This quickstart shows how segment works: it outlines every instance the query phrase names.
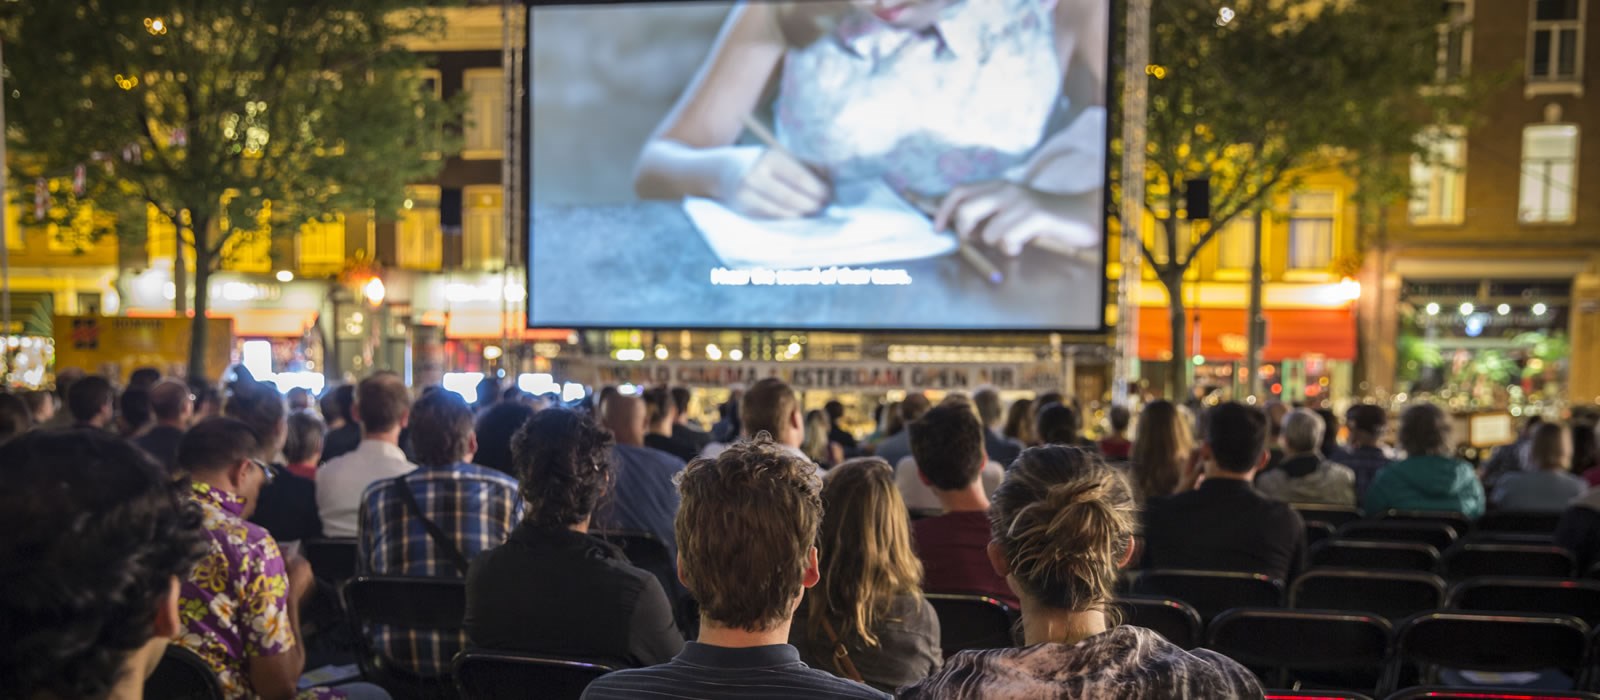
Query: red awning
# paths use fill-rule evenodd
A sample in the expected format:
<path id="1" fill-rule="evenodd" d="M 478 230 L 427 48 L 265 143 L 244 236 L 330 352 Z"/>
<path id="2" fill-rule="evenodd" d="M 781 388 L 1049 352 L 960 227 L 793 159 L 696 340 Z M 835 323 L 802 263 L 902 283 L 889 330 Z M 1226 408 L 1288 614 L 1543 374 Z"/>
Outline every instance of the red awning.
<path id="1" fill-rule="evenodd" d="M 1264 312 L 1266 323 L 1266 342 L 1262 352 L 1264 361 L 1275 362 L 1315 355 L 1326 359 L 1354 360 L 1357 352 L 1356 326 L 1353 308 L 1339 309 L 1269 309 Z M 1243 361 L 1247 350 L 1247 311 L 1243 309 L 1208 309 L 1199 310 L 1198 330 L 1201 340 L 1199 349 L 1189 348 L 1190 354 L 1197 352 L 1208 360 Z M 1138 317 L 1138 353 L 1141 360 L 1162 361 L 1171 359 L 1170 324 L 1167 308 L 1140 307 Z M 1196 310 L 1187 310 L 1190 321 L 1188 331 L 1191 344 L 1196 330 L 1194 323 Z"/>

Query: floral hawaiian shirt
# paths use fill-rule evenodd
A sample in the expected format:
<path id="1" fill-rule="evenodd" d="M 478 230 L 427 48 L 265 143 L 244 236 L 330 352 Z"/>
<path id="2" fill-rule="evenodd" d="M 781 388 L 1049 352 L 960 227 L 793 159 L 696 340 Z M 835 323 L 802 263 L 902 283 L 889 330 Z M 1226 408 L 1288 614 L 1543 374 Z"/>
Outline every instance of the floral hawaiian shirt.
<path id="1" fill-rule="evenodd" d="M 201 482 L 193 482 L 191 496 L 202 508 L 204 527 L 209 539 L 208 552 L 181 586 L 180 615 L 185 629 L 178 643 L 199 654 L 215 670 L 227 700 L 252 700 L 258 697 L 250 683 L 246 662 L 249 657 L 272 656 L 290 651 L 297 644 L 287 608 L 290 604 L 286 563 L 278 547 L 266 530 L 242 518 L 243 502 L 238 497 Z M 340 698 L 344 695 L 323 688 L 302 693 L 301 698 Z"/>

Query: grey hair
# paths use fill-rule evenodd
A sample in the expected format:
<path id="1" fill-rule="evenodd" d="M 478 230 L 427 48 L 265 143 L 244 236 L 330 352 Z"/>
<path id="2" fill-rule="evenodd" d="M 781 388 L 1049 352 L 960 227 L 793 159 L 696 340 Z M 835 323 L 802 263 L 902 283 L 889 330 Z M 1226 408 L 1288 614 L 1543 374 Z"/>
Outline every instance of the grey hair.
<path id="1" fill-rule="evenodd" d="M 1311 453 L 1317 451 L 1322 442 L 1326 427 L 1321 417 L 1310 409 L 1300 408 L 1290 412 L 1283 418 L 1282 433 L 1286 450 L 1292 453 Z"/>

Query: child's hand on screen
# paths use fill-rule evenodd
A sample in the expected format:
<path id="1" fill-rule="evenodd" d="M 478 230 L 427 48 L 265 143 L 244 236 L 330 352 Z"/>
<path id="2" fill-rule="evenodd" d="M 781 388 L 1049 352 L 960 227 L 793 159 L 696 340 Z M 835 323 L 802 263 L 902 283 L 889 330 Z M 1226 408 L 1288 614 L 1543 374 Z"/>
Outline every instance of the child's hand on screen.
<path id="1" fill-rule="evenodd" d="M 809 167 L 782 151 L 766 148 L 739 148 L 731 163 L 721 189 L 723 203 L 741 213 L 760 218 L 796 218 L 814 215 L 826 207 L 831 198 L 831 187 L 824 179 Z"/>
<path id="2" fill-rule="evenodd" d="M 952 229 L 964 239 L 976 239 L 1001 250 L 1008 255 L 1018 255 L 1030 241 L 1055 250 L 1069 250 L 1098 245 L 1094 230 L 1074 212 L 1077 196 L 1046 193 L 1006 181 L 991 181 L 955 187 L 942 201 L 934 223 L 937 230 Z"/>

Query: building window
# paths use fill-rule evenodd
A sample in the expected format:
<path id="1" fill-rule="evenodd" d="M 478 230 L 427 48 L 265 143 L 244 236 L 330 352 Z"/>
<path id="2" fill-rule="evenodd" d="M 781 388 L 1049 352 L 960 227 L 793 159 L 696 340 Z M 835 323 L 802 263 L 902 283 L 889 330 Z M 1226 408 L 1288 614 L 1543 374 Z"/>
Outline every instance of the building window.
<path id="1" fill-rule="evenodd" d="M 1576 83 L 1581 79 L 1583 20 L 1585 0 L 1533 0 L 1532 17 L 1530 29 L 1529 83 Z"/>
<path id="2" fill-rule="evenodd" d="M 505 268 L 506 244 L 504 230 L 503 194 L 500 185 L 470 186 L 463 189 L 464 208 L 463 223 L 463 263 L 468 269 L 497 270 Z"/>
<path id="3" fill-rule="evenodd" d="M 343 266 L 345 255 L 345 217 L 340 213 L 331 222 L 311 221 L 301 226 L 299 234 L 296 239 L 297 247 L 297 260 L 301 274 L 312 274 L 339 271 Z"/>
<path id="4" fill-rule="evenodd" d="M 1338 205 L 1338 193 L 1332 190 L 1308 190 L 1292 194 L 1290 200 L 1288 269 L 1299 271 L 1326 271 L 1331 265 L 1335 246 L 1336 220 Z"/>
<path id="5" fill-rule="evenodd" d="M 1410 167 L 1411 195 L 1409 205 L 1409 217 L 1412 224 L 1460 224 L 1464 217 L 1464 191 L 1466 160 L 1466 144 L 1464 128 L 1456 127 L 1429 129 L 1418 137 L 1424 152 L 1412 155 Z"/>
<path id="6" fill-rule="evenodd" d="M 1445 0 L 1444 5 L 1445 18 L 1438 26 L 1436 81 L 1442 84 L 1452 83 L 1467 76 L 1470 63 L 1472 32 L 1473 0 Z"/>
<path id="7" fill-rule="evenodd" d="M 21 205 L 15 202 L 5 202 L 6 227 L 5 232 L 6 245 L 9 250 L 20 250 L 24 248 L 24 235 L 21 223 Z"/>
<path id="8" fill-rule="evenodd" d="M 257 230 L 242 230 L 234 232 L 222 248 L 221 253 L 222 269 L 240 272 L 266 273 L 272 270 L 271 250 L 272 238 L 270 229 L 264 227 Z"/>
<path id="9" fill-rule="evenodd" d="M 436 186 L 415 186 L 406 188 L 406 193 L 396 230 L 396 264 L 403 269 L 424 270 L 439 270 L 442 262 L 442 241 L 440 203 L 440 188 Z"/>
<path id="10" fill-rule="evenodd" d="M 1256 224 L 1254 214 L 1240 213 L 1231 220 L 1217 236 L 1217 268 L 1219 272 L 1247 272 L 1251 270 L 1254 258 L 1254 235 Z"/>
<path id="11" fill-rule="evenodd" d="M 1577 190 L 1577 163 L 1579 127 L 1572 124 L 1542 124 L 1529 126 L 1524 129 L 1519 204 L 1519 220 L 1525 223 L 1573 223 L 1575 216 L 1574 204 Z"/>
<path id="12" fill-rule="evenodd" d="M 501 68 L 465 70 L 463 74 L 463 90 L 468 93 L 468 106 L 466 114 L 465 142 L 462 157 L 466 159 L 497 159 L 503 157 L 506 110 L 504 72 Z"/>

